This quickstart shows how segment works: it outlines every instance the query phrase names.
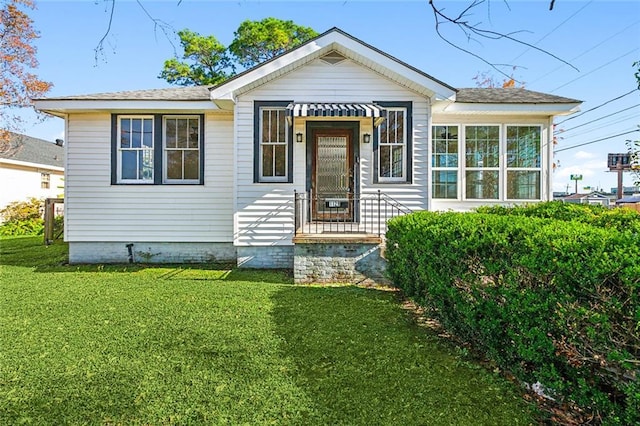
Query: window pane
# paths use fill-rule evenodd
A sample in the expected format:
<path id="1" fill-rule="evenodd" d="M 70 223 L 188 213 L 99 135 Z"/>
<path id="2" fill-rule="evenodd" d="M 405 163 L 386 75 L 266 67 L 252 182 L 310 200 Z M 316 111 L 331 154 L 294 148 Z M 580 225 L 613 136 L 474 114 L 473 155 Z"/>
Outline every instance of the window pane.
<path id="1" fill-rule="evenodd" d="M 499 199 L 499 176 L 498 171 L 466 171 L 466 198 L 471 199 Z"/>
<path id="2" fill-rule="evenodd" d="M 270 177 L 274 176 L 273 171 L 273 145 L 262 145 L 262 176 L 266 177 Z"/>
<path id="3" fill-rule="evenodd" d="M 286 145 L 280 144 L 274 146 L 275 150 L 275 176 L 281 177 L 286 176 Z"/>
<path id="4" fill-rule="evenodd" d="M 153 120 L 151 119 L 144 119 L 143 122 L 144 131 L 143 136 L 143 145 L 146 147 L 153 147 Z"/>
<path id="5" fill-rule="evenodd" d="M 278 125 L 279 123 L 278 118 L 278 114 L 277 110 L 272 110 L 270 116 L 270 127 L 269 140 L 272 142 L 277 142 L 278 140 Z"/>
<path id="6" fill-rule="evenodd" d="M 120 147 L 123 148 L 131 148 L 131 123 L 130 119 L 121 119 L 121 124 Z"/>
<path id="7" fill-rule="evenodd" d="M 284 143 L 286 140 L 286 120 L 285 111 L 283 110 L 279 110 L 278 112 L 277 110 L 278 118 L 278 141 Z"/>
<path id="8" fill-rule="evenodd" d="M 177 133 L 176 135 L 177 130 L 176 119 L 166 119 L 165 135 L 166 145 L 167 148 L 177 148 Z"/>
<path id="9" fill-rule="evenodd" d="M 195 180 L 199 179 L 200 174 L 199 167 L 199 151 L 184 151 L 184 179 L 190 179 Z"/>
<path id="10" fill-rule="evenodd" d="M 382 122 L 379 127 L 379 143 L 387 143 L 388 141 L 388 121 L 390 120 L 391 112 L 389 112 L 387 119 Z"/>
<path id="11" fill-rule="evenodd" d="M 188 130 L 187 125 L 188 119 L 177 119 L 177 148 L 187 148 L 188 144 Z"/>
<path id="12" fill-rule="evenodd" d="M 262 115 L 262 142 L 269 142 L 270 140 L 270 125 L 271 121 L 270 117 L 271 115 L 271 111 L 269 110 L 263 110 Z"/>
<path id="13" fill-rule="evenodd" d="M 512 167 L 535 168 L 540 167 L 541 141 L 540 127 L 536 126 L 507 126 L 507 167 Z"/>
<path id="14" fill-rule="evenodd" d="M 433 183 L 432 181 L 433 198 L 457 199 L 457 171 L 433 171 L 432 175 Z"/>
<path id="15" fill-rule="evenodd" d="M 507 199 L 518 199 L 535 200 L 540 199 L 540 171 L 507 171 Z"/>
<path id="16" fill-rule="evenodd" d="M 199 148 L 199 119 L 189 119 L 189 139 L 188 148 Z"/>
<path id="17" fill-rule="evenodd" d="M 395 138 L 394 143 L 404 144 L 404 111 L 396 111 L 396 132 L 394 136 Z"/>
<path id="18" fill-rule="evenodd" d="M 139 150 L 139 178 L 145 180 L 153 180 L 153 151 L 149 150 Z"/>
<path id="19" fill-rule="evenodd" d="M 404 146 L 392 146 L 392 177 L 403 177 L 403 156 Z"/>
<path id="20" fill-rule="evenodd" d="M 137 179 L 137 151 L 133 150 L 126 151 L 122 151 L 122 179 Z"/>
<path id="21" fill-rule="evenodd" d="M 391 177 L 391 166 L 390 168 L 391 160 L 391 148 L 389 145 L 385 145 L 379 147 L 380 154 L 379 169 L 380 177 Z"/>
<path id="22" fill-rule="evenodd" d="M 432 130 L 433 144 L 432 166 L 437 167 L 458 167 L 458 130 L 457 126 L 434 126 Z"/>
<path id="23" fill-rule="evenodd" d="M 142 135 L 142 119 L 132 119 L 132 130 L 131 128 L 132 136 L 132 147 L 135 148 L 139 148 L 141 147 Z"/>
<path id="24" fill-rule="evenodd" d="M 178 150 L 168 150 L 167 153 L 167 163 L 166 167 L 167 173 L 166 179 L 182 179 L 182 152 L 184 151 Z"/>
<path id="25" fill-rule="evenodd" d="M 386 139 L 385 139 L 380 142 L 385 143 L 393 143 L 395 140 L 395 134 L 397 125 L 396 124 L 396 111 L 389 111 L 388 114 L 388 118 L 387 135 Z"/>
<path id="26" fill-rule="evenodd" d="M 466 126 L 465 145 L 466 167 L 499 167 L 499 130 L 498 126 Z"/>

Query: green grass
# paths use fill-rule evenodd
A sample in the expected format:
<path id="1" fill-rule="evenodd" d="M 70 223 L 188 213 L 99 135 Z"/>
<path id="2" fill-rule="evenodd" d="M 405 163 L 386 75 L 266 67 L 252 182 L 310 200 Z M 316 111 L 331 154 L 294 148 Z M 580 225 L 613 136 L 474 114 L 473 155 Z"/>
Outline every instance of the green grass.
<path id="1" fill-rule="evenodd" d="M 431 333 L 415 325 L 410 315 L 401 308 L 394 293 L 351 286 L 320 287 L 292 285 L 286 273 L 276 272 L 211 269 L 205 267 L 81 266 L 65 266 L 66 245 L 58 244 L 45 248 L 39 238 L 0 239 L 0 424 L 268 424 L 317 425 L 330 424 L 370 425 L 374 424 L 435 425 L 511 425 L 536 423 L 532 408 L 524 403 L 513 385 L 466 360 Z"/>

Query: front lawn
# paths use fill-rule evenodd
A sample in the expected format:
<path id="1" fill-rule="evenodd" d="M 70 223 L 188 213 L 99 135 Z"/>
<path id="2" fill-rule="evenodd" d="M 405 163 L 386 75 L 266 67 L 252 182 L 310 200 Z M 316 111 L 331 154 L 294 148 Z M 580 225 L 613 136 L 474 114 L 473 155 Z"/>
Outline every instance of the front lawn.
<path id="1" fill-rule="evenodd" d="M 0 424 L 367 424 L 471 424 L 510 425 L 535 423 L 531 408 L 523 403 L 518 390 L 497 376 L 468 362 L 426 330 L 415 325 L 410 314 L 402 309 L 394 293 L 348 286 L 294 286 L 284 273 L 275 272 L 208 269 L 203 267 L 85 266 L 63 266 L 66 248 L 63 243 L 44 248 L 40 238 L 0 239 Z"/>

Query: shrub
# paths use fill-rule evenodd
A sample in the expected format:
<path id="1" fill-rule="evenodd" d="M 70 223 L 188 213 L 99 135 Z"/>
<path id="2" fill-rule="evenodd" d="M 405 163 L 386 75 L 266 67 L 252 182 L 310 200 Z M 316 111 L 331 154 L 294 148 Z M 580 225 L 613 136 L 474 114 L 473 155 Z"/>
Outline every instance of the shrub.
<path id="1" fill-rule="evenodd" d="M 44 228 L 44 222 L 42 218 L 43 208 L 43 201 L 32 197 L 25 201 L 16 201 L 11 203 L 4 208 L 0 212 L 3 222 L 0 226 L 0 235 L 7 236 L 38 235 L 43 234 Z"/>
<path id="2" fill-rule="evenodd" d="M 640 388 L 637 379 L 640 351 L 640 264 L 640 234 L 615 230 L 628 217 L 624 214 L 609 213 L 597 208 L 575 210 L 581 219 L 571 221 L 567 213 L 575 208 L 546 203 L 531 209 L 517 208 L 517 214 L 504 208 L 481 209 L 486 213 L 442 213 L 422 212 L 394 219 L 390 222 L 387 237 L 387 253 L 390 277 L 406 294 L 431 311 L 447 329 L 477 347 L 501 367 L 510 371 L 522 381 L 530 383 L 541 382 L 554 397 L 572 400 L 611 424 L 631 424 L 640 421 Z"/>

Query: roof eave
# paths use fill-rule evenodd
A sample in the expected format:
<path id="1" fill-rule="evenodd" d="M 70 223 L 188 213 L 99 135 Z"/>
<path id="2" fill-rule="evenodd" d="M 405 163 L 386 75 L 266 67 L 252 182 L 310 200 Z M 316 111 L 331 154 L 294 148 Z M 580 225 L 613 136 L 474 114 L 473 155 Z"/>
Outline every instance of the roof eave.
<path id="1" fill-rule="evenodd" d="M 173 111 L 188 112 L 217 111 L 221 109 L 209 100 L 102 100 L 79 99 L 75 100 L 46 98 L 48 99 L 34 99 L 34 105 L 36 109 L 56 116 L 60 116 L 68 113 L 79 112 L 91 112 L 118 111 L 122 112 L 143 110 L 147 112 L 162 111 Z"/>
<path id="2" fill-rule="evenodd" d="M 452 102 L 436 102 L 433 107 L 433 114 L 494 114 L 498 115 L 509 114 L 555 116 L 570 115 L 580 110 L 580 103 L 474 103 Z"/>
<path id="3" fill-rule="evenodd" d="M 54 171 L 64 172 L 64 167 L 41 163 L 37 163 L 10 159 L 4 158 L 0 158 L 0 163 L 3 163 L 18 166 L 33 168 L 40 169 L 44 169 Z"/>

